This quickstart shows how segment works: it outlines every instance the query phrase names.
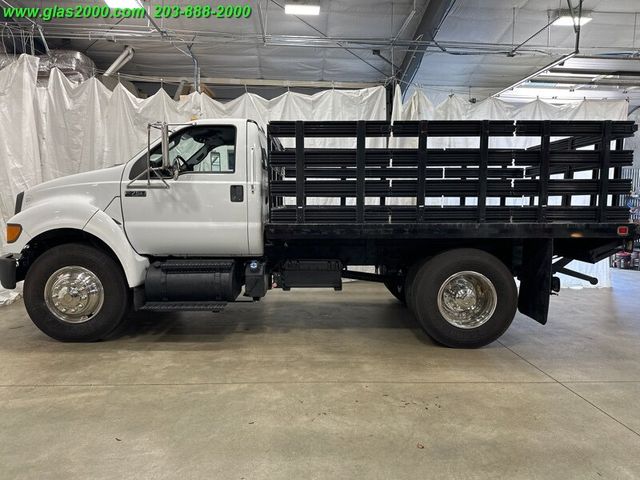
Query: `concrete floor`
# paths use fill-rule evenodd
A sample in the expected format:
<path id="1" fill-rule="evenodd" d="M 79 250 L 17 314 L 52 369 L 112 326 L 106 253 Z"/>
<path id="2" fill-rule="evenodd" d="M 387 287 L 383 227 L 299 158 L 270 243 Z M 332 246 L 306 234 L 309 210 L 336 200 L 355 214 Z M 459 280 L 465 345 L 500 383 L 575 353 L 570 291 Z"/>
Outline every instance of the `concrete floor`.
<path id="1" fill-rule="evenodd" d="M 552 300 L 550 323 L 545 327 L 519 315 L 500 341 L 477 351 L 454 350 L 436 346 L 419 329 L 409 313 L 379 285 L 351 283 L 339 294 L 328 291 L 274 293 L 261 303 L 234 305 L 221 314 L 172 314 L 137 316 L 135 325 L 119 340 L 94 344 L 62 344 L 46 338 L 29 322 L 22 303 L 0 308 L 0 479 L 165 479 L 458 478 L 640 479 L 640 273 L 615 271 L 613 289 L 564 291 Z"/>

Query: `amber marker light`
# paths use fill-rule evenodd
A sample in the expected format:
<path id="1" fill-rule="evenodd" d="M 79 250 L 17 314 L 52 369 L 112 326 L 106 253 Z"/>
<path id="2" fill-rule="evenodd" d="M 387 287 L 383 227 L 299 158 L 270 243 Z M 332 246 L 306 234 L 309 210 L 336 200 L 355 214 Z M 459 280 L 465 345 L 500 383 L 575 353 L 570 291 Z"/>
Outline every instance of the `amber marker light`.
<path id="1" fill-rule="evenodd" d="M 18 224 L 7 224 L 6 231 L 7 243 L 14 243 L 19 238 L 22 231 L 22 226 Z"/>

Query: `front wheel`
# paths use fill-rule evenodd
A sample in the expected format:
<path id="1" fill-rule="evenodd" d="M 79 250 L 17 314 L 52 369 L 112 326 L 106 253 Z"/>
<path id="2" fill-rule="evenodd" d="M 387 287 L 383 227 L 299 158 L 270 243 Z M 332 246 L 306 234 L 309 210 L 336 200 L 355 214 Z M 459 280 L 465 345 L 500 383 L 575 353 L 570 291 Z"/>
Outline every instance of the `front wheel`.
<path id="1" fill-rule="evenodd" d="M 456 249 L 439 254 L 421 266 L 412 283 L 410 298 L 413 312 L 426 333 L 439 343 L 451 347 L 476 348 L 489 344 L 501 336 L 511 324 L 517 310 L 517 289 L 513 276 L 507 267 L 498 258 L 484 251 L 473 249 Z"/>
<path id="2" fill-rule="evenodd" d="M 24 288 L 24 300 L 27 311 L 35 325 L 46 334 L 55 339 L 62 341 L 93 341 L 105 338 L 124 323 L 129 310 L 130 302 L 130 292 L 121 268 L 113 258 L 97 248 L 82 244 L 64 244 L 50 249 L 38 257 L 27 273 Z"/>

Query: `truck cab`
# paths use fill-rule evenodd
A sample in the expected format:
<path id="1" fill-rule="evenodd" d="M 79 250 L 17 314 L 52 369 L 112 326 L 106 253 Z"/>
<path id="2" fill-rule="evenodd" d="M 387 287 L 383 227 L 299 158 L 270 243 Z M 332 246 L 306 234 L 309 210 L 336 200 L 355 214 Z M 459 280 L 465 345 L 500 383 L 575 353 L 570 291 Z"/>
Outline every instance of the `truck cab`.
<path id="1" fill-rule="evenodd" d="M 169 168 L 163 168 L 162 144 L 158 143 L 150 151 L 149 163 L 155 170 L 150 183 L 147 178 L 147 152 L 127 163 L 123 171 L 120 195 L 124 230 L 133 248 L 138 254 L 150 256 L 261 256 L 264 252 L 263 225 L 267 215 L 266 136 L 255 122 L 244 120 L 209 121 L 196 122 L 173 129 L 168 140 Z"/>
<path id="2" fill-rule="evenodd" d="M 51 336 L 63 340 L 93 340 L 102 338 L 122 322 L 130 308 L 153 308 L 155 299 L 165 309 L 217 310 L 223 301 L 233 301 L 240 291 L 244 262 L 264 255 L 264 223 L 268 214 L 267 152 L 266 135 L 256 122 L 245 119 L 202 120 L 166 127 L 166 137 L 155 140 L 125 164 L 46 182 L 18 195 L 15 215 L 9 220 L 7 252 L 0 261 L 0 277 L 5 288 L 15 288 L 17 281 L 25 280 L 24 297 L 28 311 L 38 326 Z M 157 286 L 155 282 L 166 287 L 168 276 L 171 292 Z"/>

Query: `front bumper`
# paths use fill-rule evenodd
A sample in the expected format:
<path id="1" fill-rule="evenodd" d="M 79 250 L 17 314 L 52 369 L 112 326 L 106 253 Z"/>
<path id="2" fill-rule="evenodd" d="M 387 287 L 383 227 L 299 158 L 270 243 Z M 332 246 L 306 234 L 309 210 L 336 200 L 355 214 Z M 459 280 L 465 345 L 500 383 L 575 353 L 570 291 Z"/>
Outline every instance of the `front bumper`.
<path id="1" fill-rule="evenodd" d="M 0 283 L 4 288 L 9 289 L 15 289 L 17 281 L 17 260 L 13 254 L 7 254 L 9 255 L 0 256 Z"/>

